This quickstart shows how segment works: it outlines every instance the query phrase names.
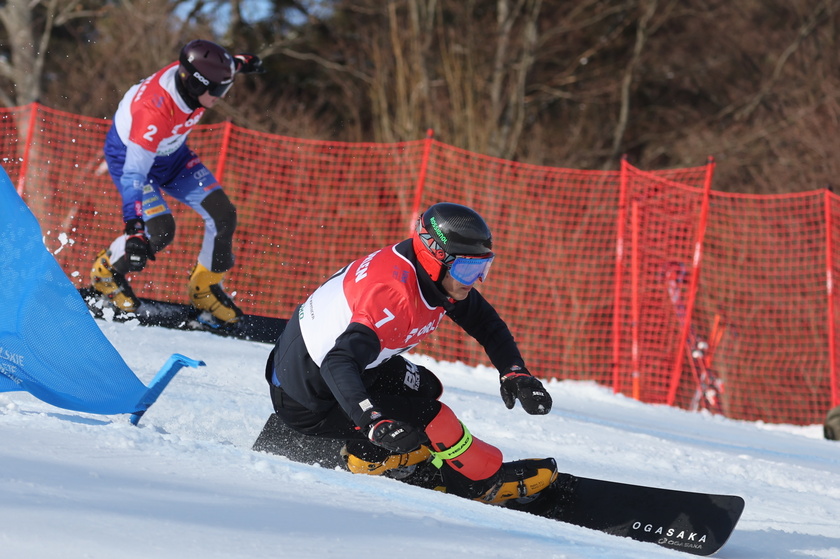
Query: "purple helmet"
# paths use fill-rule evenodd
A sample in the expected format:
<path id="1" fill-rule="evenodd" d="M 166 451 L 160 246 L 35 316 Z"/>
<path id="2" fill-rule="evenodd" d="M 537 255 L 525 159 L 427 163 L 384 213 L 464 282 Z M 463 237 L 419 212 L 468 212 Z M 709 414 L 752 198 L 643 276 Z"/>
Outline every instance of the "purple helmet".
<path id="1" fill-rule="evenodd" d="M 180 52 L 179 61 L 180 65 L 178 73 L 186 90 L 192 97 L 197 98 L 206 92 L 215 97 L 222 97 L 233 84 L 235 73 L 235 63 L 233 58 L 227 50 L 212 42 L 204 40 L 193 40 L 185 45 Z"/>

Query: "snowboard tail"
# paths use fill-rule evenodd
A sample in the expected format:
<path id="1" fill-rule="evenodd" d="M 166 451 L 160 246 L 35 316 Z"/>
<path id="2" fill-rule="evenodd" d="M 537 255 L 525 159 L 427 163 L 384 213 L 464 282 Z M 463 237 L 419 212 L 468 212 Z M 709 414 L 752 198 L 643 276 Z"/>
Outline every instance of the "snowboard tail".
<path id="1" fill-rule="evenodd" d="M 553 484 L 533 498 L 506 501 L 502 506 L 563 522 L 696 555 L 707 556 L 714 554 L 724 545 L 733 531 L 744 509 L 744 501 L 740 496 L 709 494 L 635 485 L 618 482 L 581 477 L 561 472 Z M 344 441 L 303 435 L 294 431 L 283 423 L 276 414 L 272 414 L 253 446 L 253 450 L 284 456 L 292 460 L 310 464 L 317 463 L 326 468 L 345 467 L 339 453 Z M 423 482 L 423 469 L 418 469 L 416 474 L 399 480 L 417 486 L 431 488 L 436 485 Z"/>
<path id="2" fill-rule="evenodd" d="M 278 318 L 247 314 L 243 315 L 238 322 L 229 325 L 220 323 L 207 313 L 203 313 L 191 305 L 140 298 L 141 304 L 135 313 L 121 313 L 111 310 L 94 289 L 87 287 L 79 289 L 80 294 L 95 317 L 101 319 L 112 316 L 114 321 L 137 320 L 142 326 L 155 326 L 181 330 L 207 331 L 222 336 L 266 343 L 275 343 L 287 321 Z"/>
<path id="3" fill-rule="evenodd" d="M 344 444 L 344 440 L 313 437 L 298 433 L 283 423 L 276 413 L 271 413 L 263 429 L 253 445 L 251 450 L 283 456 L 293 461 L 309 464 L 318 464 L 324 468 L 331 469 L 338 467 L 345 468 L 344 462 L 339 452 Z"/>

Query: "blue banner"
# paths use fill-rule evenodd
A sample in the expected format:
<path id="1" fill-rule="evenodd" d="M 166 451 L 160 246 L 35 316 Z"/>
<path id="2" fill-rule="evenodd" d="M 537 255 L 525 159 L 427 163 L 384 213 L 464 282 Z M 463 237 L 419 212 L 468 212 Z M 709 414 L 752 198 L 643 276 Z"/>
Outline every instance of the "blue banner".
<path id="1" fill-rule="evenodd" d="M 100 330 L 77 290 L 45 246 L 38 221 L 17 193 L 5 170 L 0 168 L 0 269 L 2 276 L 0 291 L 0 392 L 21 390 L 55 406 L 66 409 L 101 414 L 135 413 L 149 406 L 143 401 L 148 389 L 135 375 Z"/>

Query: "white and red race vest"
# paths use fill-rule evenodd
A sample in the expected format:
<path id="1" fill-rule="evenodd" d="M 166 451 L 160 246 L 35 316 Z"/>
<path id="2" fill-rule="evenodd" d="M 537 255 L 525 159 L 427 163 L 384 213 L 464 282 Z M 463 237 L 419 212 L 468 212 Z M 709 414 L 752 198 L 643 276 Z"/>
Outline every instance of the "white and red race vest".
<path id="1" fill-rule="evenodd" d="M 347 328 L 351 322 L 361 324 L 376 332 L 380 342 L 380 354 L 367 368 L 373 368 L 393 356 L 413 348 L 438 327 L 445 313 L 444 308 L 430 305 L 421 293 L 415 268 L 411 262 L 395 251 L 395 244 L 353 262 L 330 279 L 315 291 L 300 308 L 299 315 L 301 332 L 311 358 L 319 367 L 328 352 L 334 347 L 336 340 Z"/>
<path id="2" fill-rule="evenodd" d="M 173 62 L 129 89 L 121 101 L 114 117 L 114 124 L 122 142 L 127 145 L 131 142 L 156 155 L 163 156 L 173 153 L 186 141 L 186 137 L 198 123 L 205 111 L 203 107 L 192 110 L 180 96 L 176 88 L 178 62 Z"/>

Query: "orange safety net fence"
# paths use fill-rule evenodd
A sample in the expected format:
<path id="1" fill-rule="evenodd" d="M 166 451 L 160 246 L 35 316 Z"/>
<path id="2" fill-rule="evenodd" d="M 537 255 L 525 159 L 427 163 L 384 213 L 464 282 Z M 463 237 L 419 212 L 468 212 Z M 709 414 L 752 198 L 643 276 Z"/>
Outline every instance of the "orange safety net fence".
<path id="1" fill-rule="evenodd" d="M 258 133 L 228 124 L 198 126 L 188 143 L 214 173 L 239 211 L 235 241 L 236 266 L 226 275 L 225 286 L 245 312 L 287 318 L 315 287 L 348 262 L 407 237 L 418 213 L 433 202 L 448 201 L 469 205 L 483 215 L 492 229 L 497 257 L 488 281 L 478 286 L 509 324 L 533 373 L 544 378 L 591 380 L 643 401 L 722 413 L 731 418 L 802 424 L 821 423 L 827 409 L 840 403 L 836 369 L 838 312 L 832 278 L 837 277 L 840 240 L 840 198 L 822 190 L 798 195 L 744 196 L 712 191 L 714 163 L 687 169 L 643 171 L 624 162 L 619 171 L 588 171 L 534 166 L 478 155 L 428 138 L 393 144 L 346 143 L 304 140 Z M 93 258 L 122 230 L 119 195 L 102 165 L 102 143 L 111 121 L 78 116 L 36 105 L 0 110 L 0 140 L 4 148 L 3 166 L 42 225 L 46 243 L 68 275 L 80 287 L 86 286 Z M 131 281 L 138 296 L 186 303 L 188 275 L 199 251 L 204 226 L 199 217 L 177 202 L 169 200 L 178 227 L 175 241 Z M 448 320 L 418 351 L 439 359 L 489 364 L 481 348 Z"/>

